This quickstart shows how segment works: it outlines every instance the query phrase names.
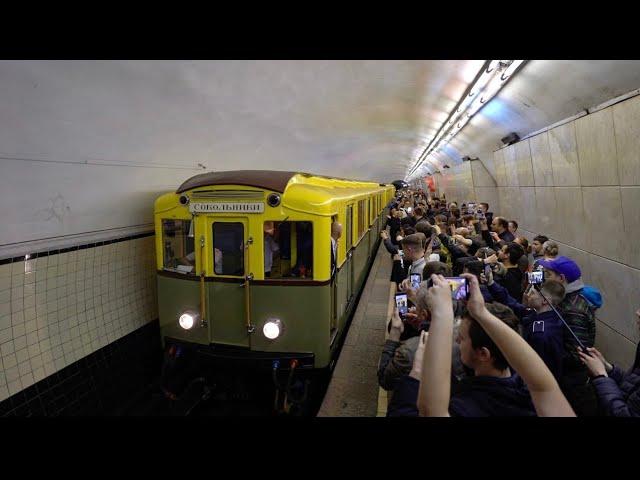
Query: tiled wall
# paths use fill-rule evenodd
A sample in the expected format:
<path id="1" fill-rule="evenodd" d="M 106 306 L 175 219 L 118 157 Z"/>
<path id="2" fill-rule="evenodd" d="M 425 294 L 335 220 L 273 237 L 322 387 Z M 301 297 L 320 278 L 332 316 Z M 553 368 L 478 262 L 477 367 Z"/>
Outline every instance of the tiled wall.
<path id="1" fill-rule="evenodd" d="M 494 152 L 493 164 L 497 185 L 493 187 L 475 185 L 468 187 L 469 179 L 484 178 L 476 175 L 476 161 L 471 168 L 467 162 L 457 167 L 450 177 L 446 198 L 464 200 L 473 198 L 479 201 L 495 199 L 493 211 L 519 221 L 522 233 L 530 239 L 541 232 L 560 243 L 560 253 L 576 259 L 583 272 L 583 281 L 598 287 L 603 292 L 604 306 L 598 311 L 597 346 L 605 355 L 627 367 L 631 364 L 636 345 L 640 338 L 633 313 L 640 305 L 640 95 Z M 465 197 L 468 192 L 476 196 Z"/>
<path id="2" fill-rule="evenodd" d="M 157 318 L 154 236 L 150 234 L 139 238 L 80 246 L 55 252 L 3 261 L 0 266 L 0 402 L 128 334 Z"/>

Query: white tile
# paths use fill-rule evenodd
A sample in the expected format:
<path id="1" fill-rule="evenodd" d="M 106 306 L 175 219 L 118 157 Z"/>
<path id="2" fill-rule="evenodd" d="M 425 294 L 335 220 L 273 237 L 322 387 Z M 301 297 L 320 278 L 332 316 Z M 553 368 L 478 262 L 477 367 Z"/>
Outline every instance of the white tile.
<path id="1" fill-rule="evenodd" d="M 29 359 L 29 353 L 27 348 L 25 348 L 18 350 L 15 354 L 19 365 L 23 363 Z"/>
<path id="2" fill-rule="evenodd" d="M 10 395 L 8 386 L 3 385 L 1 386 L 0 387 L 0 402 L 5 400 L 5 399 L 9 398 Z"/>
<path id="3" fill-rule="evenodd" d="M 7 314 L 7 315 L 0 316 L 0 331 L 7 329 L 11 329 L 12 324 L 11 321 L 11 314 Z"/>
<path id="4" fill-rule="evenodd" d="M 15 368 L 17 369 L 18 362 L 15 354 L 10 354 L 7 356 L 2 358 L 3 369 L 4 369 L 5 374 L 9 374 L 7 373 L 10 369 Z"/>
<path id="5" fill-rule="evenodd" d="M 17 338 L 26 334 L 26 330 L 24 324 L 19 324 L 17 325 L 12 327 L 13 329 L 13 334 L 14 338 Z"/>
<path id="6" fill-rule="evenodd" d="M 9 368 L 5 368 L 5 372 L 6 378 L 8 383 L 14 382 L 15 380 L 19 379 L 20 375 L 17 365 Z"/>
<path id="7" fill-rule="evenodd" d="M 23 389 L 22 384 L 19 378 L 14 381 L 9 383 L 8 385 L 9 395 L 13 395 L 19 392 Z"/>
<path id="8" fill-rule="evenodd" d="M 47 376 L 56 373 L 57 370 L 53 362 L 49 362 L 51 363 L 46 363 L 44 367 L 45 371 L 45 373 Z"/>
<path id="9" fill-rule="evenodd" d="M 46 375 L 44 367 L 40 367 L 36 369 L 35 369 L 33 373 L 34 380 L 36 383 L 44 379 L 47 375 Z"/>
<path id="10" fill-rule="evenodd" d="M 34 343 L 36 344 L 29 345 L 27 348 L 29 355 L 30 359 L 40 354 L 40 347 L 38 343 Z"/>
<path id="11" fill-rule="evenodd" d="M 15 352 L 15 348 L 14 343 L 13 341 L 9 341 L 0 345 L 0 352 L 3 357 Z"/>
<path id="12" fill-rule="evenodd" d="M 30 372 L 25 375 L 21 376 L 21 378 L 20 379 L 24 390 L 25 389 L 29 387 L 35 383 L 34 378 L 32 372 Z"/>
<path id="13" fill-rule="evenodd" d="M 27 346 L 26 335 L 24 335 L 20 336 L 14 337 L 14 343 L 16 350 L 19 350 L 26 347 Z"/>

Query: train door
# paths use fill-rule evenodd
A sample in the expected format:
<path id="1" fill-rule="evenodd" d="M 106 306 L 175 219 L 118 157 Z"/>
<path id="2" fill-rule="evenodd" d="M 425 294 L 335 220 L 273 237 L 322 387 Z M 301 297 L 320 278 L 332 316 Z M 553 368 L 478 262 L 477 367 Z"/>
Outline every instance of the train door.
<path id="1" fill-rule="evenodd" d="M 250 273 L 251 244 L 253 240 L 248 237 L 247 224 L 247 219 L 240 217 L 210 218 L 208 232 L 210 236 L 208 256 L 213 259 L 213 276 L 216 280 L 210 284 L 208 301 L 209 327 L 210 342 L 215 344 L 250 347 L 250 340 L 247 328 L 247 305 L 250 286 L 247 279 Z"/>

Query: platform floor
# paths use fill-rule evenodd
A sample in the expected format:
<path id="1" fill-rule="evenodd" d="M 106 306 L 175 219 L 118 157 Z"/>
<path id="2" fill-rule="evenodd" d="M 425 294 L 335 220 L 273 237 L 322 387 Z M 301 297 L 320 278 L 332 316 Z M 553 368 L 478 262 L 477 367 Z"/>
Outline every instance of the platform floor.
<path id="1" fill-rule="evenodd" d="M 394 287 L 390 281 L 392 264 L 389 254 L 381 242 L 364 288 L 323 402 L 317 416 L 322 417 L 376 417 L 380 409 L 380 401 L 384 406 L 382 415 L 386 414 L 386 397 L 380 398 L 380 389 L 377 379 L 377 367 L 385 340 L 386 326 L 391 314 L 392 305 L 390 301 Z"/>

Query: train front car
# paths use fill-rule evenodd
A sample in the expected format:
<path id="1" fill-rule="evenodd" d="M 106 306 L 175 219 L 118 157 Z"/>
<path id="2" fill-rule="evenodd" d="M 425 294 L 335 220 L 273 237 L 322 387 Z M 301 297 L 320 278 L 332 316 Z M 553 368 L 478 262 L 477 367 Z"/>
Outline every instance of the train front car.
<path id="1" fill-rule="evenodd" d="M 330 365 L 357 292 L 362 285 L 367 264 L 371 258 L 383 220 L 382 211 L 393 189 L 377 184 L 331 179 L 293 172 L 263 171 L 232 171 L 200 174 L 186 181 L 175 192 L 162 195 L 155 203 L 155 217 L 160 329 L 167 351 L 196 353 L 199 358 L 256 369 L 288 368 L 293 365 L 300 370 L 324 369 Z M 345 224 L 343 238 L 338 242 L 337 269 L 331 269 L 331 227 L 333 221 Z"/>

